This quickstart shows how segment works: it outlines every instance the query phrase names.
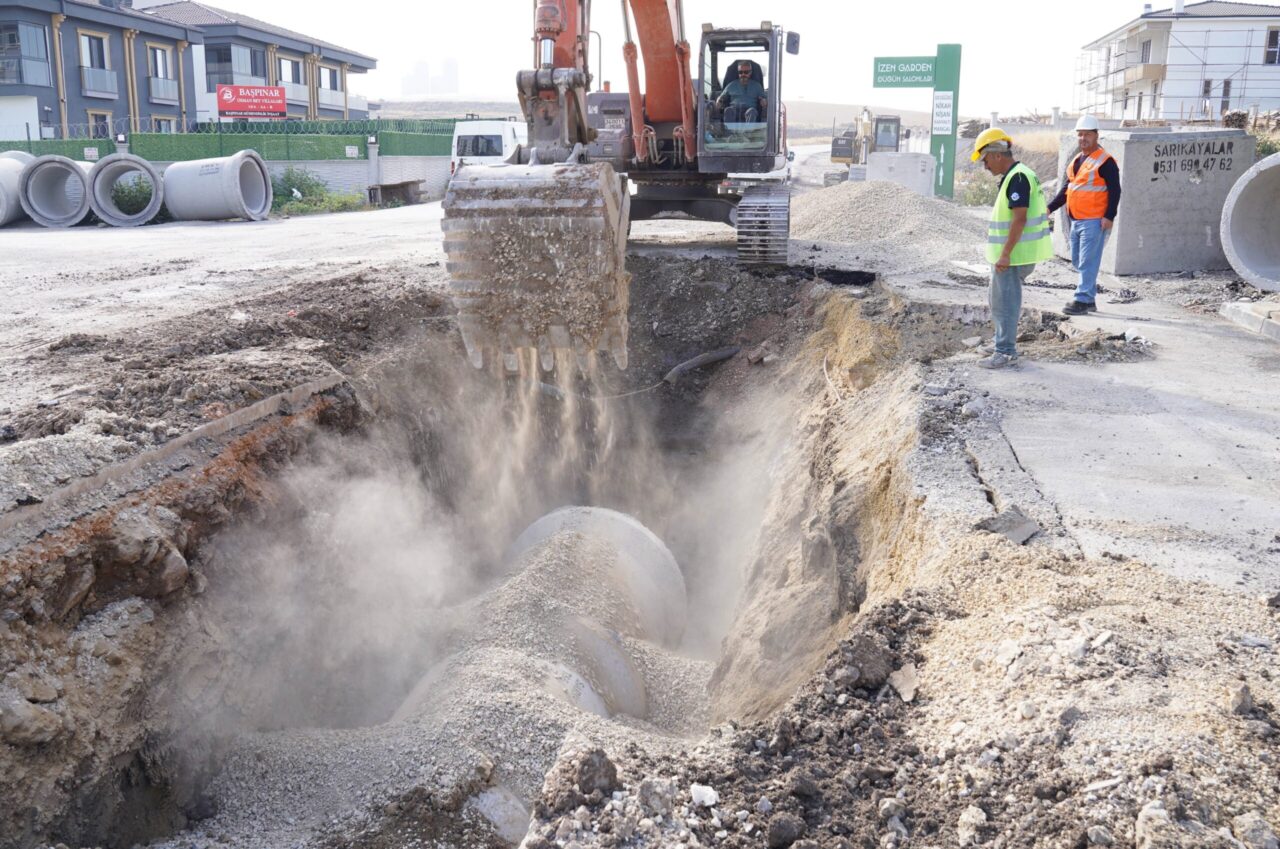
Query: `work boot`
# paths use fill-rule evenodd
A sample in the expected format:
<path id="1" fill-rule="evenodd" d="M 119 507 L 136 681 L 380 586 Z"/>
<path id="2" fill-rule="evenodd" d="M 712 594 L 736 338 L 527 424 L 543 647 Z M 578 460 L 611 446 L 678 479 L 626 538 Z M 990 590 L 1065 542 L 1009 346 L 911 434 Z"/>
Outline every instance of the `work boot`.
<path id="1" fill-rule="evenodd" d="M 1069 316 L 1078 316 L 1097 311 L 1096 303 L 1073 300 L 1067 304 L 1063 311 L 1063 313 Z"/>
<path id="2" fill-rule="evenodd" d="M 1017 355 L 1007 355 L 1003 353 L 996 352 L 989 357 L 979 360 L 977 366 L 987 369 L 993 369 L 1012 368 L 1018 366 L 1018 359 Z"/>

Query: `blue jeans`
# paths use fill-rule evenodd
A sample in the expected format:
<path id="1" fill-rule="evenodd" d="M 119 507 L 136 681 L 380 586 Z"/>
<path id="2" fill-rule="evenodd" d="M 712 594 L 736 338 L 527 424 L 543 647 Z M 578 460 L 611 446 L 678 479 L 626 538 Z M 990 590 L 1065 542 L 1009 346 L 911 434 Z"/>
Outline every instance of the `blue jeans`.
<path id="1" fill-rule="evenodd" d="M 1110 231 L 1103 231 L 1101 227 L 1101 219 L 1088 219 L 1078 220 L 1072 219 L 1069 237 L 1072 262 L 1079 273 L 1079 283 L 1073 298 L 1079 302 L 1092 304 L 1096 302 L 1097 280 L 1102 254 Z"/>
<path id="2" fill-rule="evenodd" d="M 1031 265 L 1012 266 L 1005 271 L 997 271 L 993 266 L 990 287 L 990 305 L 994 326 L 994 344 L 996 352 L 1010 356 L 1016 356 L 1017 325 L 1020 316 L 1022 299 L 1022 285 L 1035 266 Z"/>

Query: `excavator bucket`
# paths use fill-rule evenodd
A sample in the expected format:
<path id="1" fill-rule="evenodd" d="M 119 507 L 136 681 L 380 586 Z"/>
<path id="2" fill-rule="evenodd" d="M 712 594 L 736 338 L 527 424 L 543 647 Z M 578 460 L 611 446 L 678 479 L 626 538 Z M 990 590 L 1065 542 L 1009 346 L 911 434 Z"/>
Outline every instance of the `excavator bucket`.
<path id="1" fill-rule="evenodd" d="M 630 197 L 610 164 L 585 164 L 464 166 L 458 169 L 449 185 L 444 204 L 444 245 L 461 334 L 471 363 L 480 369 L 488 357 L 501 356 L 509 372 L 517 369 L 521 349 L 536 349 L 544 371 L 554 368 L 556 350 L 572 350 L 585 370 L 591 351 L 607 350 L 621 369 L 627 366 L 627 316 L 630 279 L 624 268 Z"/>

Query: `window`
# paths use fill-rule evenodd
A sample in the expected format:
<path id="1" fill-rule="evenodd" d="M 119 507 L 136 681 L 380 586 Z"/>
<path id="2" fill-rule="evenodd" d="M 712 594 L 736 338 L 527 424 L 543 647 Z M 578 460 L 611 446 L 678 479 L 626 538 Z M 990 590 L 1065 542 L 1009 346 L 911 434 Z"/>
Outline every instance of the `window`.
<path id="1" fill-rule="evenodd" d="M 266 57 L 265 50 L 239 45 L 231 45 L 233 70 L 238 82 L 244 82 L 248 78 L 254 78 L 255 82 L 259 80 L 265 83 L 266 77 Z"/>
<path id="2" fill-rule="evenodd" d="M 113 137 L 112 128 L 112 116 L 110 112 L 87 111 L 91 132 L 91 137 L 95 139 L 110 139 Z"/>
<path id="3" fill-rule="evenodd" d="M 267 74 L 267 63 L 265 50 L 261 49 L 250 49 L 250 72 L 252 76 L 266 80 Z"/>
<path id="4" fill-rule="evenodd" d="M 326 67 L 320 67 L 319 72 L 319 87 L 325 89 L 336 91 L 341 90 L 339 73 L 337 69 Z"/>
<path id="5" fill-rule="evenodd" d="M 205 45 L 205 56 L 207 87 L 208 92 L 216 92 L 219 84 L 228 85 L 234 83 L 234 76 L 232 68 L 232 50 L 230 45 Z"/>
<path id="6" fill-rule="evenodd" d="M 150 73 L 153 78 L 171 80 L 175 78 L 173 74 L 171 51 L 168 47 L 149 45 L 148 50 Z"/>
<path id="7" fill-rule="evenodd" d="M 1280 28 L 1269 28 L 1266 37 L 1266 44 L 1264 56 L 1264 64 L 1280 64 Z"/>
<path id="8" fill-rule="evenodd" d="M 1140 46 L 1140 64 L 1148 64 L 1151 60 L 1151 50 L 1152 44 L 1151 40 L 1144 40 Z"/>
<path id="9" fill-rule="evenodd" d="M 303 84 L 302 65 L 301 60 L 296 60 L 285 58 L 279 58 L 279 78 L 281 83 Z"/>
<path id="10" fill-rule="evenodd" d="M 173 134 L 175 130 L 175 121 L 171 118 L 153 118 L 154 132 L 159 133 Z"/>
<path id="11" fill-rule="evenodd" d="M 52 82 L 49 67 L 47 37 L 45 27 L 22 23 L 12 24 L 0 24 L 0 83 L 8 83 L 38 86 L 50 86 Z"/>
<path id="12" fill-rule="evenodd" d="M 1211 97 L 1212 91 L 1212 79 L 1205 79 L 1202 84 L 1202 97 L 1207 100 Z"/>
<path id="13" fill-rule="evenodd" d="M 1223 83 L 1223 89 L 1221 103 L 1221 108 L 1220 112 L 1224 113 L 1230 110 L 1232 80 L 1225 80 Z"/>
<path id="14" fill-rule="evenodd" d="M 80 33 L 79 38 L 81 67 L 105 70 L 110 67 L 108 63 L 107 37 L 99 34 L 90 34 Z"/>
<path id="15" fill-rule="evenodd" d="M 458 135 L 455 154 L 460 157 L 467 156 L 501 156 L 503 152 L 502 135 Z"/>
<path id="16" fill-rule="evenodd" d="M 1143 116 L 1143 110 L 1144 94 L 1140 92 L 1137 97 L 1136 116 L 1137 120 L 1141 121 Z"/>

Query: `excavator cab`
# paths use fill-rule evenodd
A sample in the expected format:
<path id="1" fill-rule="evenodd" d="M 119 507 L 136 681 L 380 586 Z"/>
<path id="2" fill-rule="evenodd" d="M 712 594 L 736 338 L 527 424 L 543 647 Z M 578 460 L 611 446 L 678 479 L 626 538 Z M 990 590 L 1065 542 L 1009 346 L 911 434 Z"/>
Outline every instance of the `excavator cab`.
<path id="1" fill-rule="evenodd" d="M 773 27 L 766 24 L 758 30 L 704 28 L 700 54 L 700 72 L 698 82 L 698 123 L 700 143 L 698 169 L 700 173 L 767 173 L 784 167 L 786 155 L 785 120 L 781 97 L 781 69 L 785 35 L 781 27 Z"/>

